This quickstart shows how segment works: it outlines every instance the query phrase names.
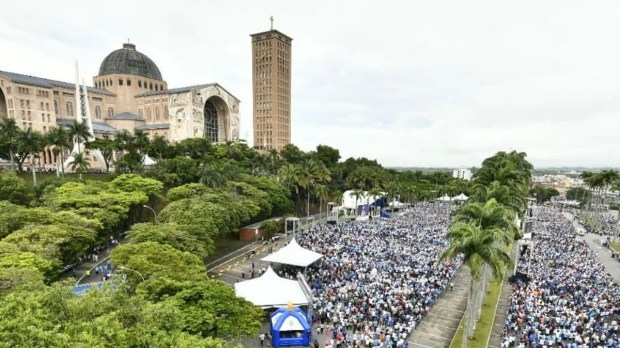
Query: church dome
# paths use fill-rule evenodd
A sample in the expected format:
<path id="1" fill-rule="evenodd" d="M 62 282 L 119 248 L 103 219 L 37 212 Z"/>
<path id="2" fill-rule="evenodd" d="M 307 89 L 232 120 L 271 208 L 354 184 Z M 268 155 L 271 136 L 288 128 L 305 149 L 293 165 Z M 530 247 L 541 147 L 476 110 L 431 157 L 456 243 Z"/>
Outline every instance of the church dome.
<path id="1" fill-rule="evenodd" d="M 160 71 L 154 62 L 148 57 L 142 53 L 137 51 L 134 44 L 125 43 L 122 48 L 112 52 L 102 61 L 99 71 L 99 76 L 111 74 L 122 74 L 137 75 L 161 81 L 163 80 Z"/>

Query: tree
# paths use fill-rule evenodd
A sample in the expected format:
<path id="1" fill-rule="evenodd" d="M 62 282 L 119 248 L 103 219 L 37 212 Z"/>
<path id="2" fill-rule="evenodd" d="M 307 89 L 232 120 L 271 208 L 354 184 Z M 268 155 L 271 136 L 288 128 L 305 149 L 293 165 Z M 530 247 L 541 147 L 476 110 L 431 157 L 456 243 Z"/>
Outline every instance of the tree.
<path id="1" fill-rule="evenodd" d="M 306 154 L 293 144 L 286 144 L 280 152 L 280 156 L 289 164 L 301 164 L 306 158 Z"/>
<path id="2" fill-rule="evenodd" d="M 9 160 L 11 164 L 11 170 L 15 171 L 15 159 L 14 154 L 16 153 L 18 144 L 17 145 L 17 140 L 21 132 L 14 118 L 4 118 L 0 124 L 0 143 L 5 144 L 5 147 L 8 151 L 9 156 Z"/>
<path id="3" fill-rule="evenodd" d="M 261 329 L 261 318 L 265 315 L 262 310 L 243 299 L 236 296 L 233 289 L 223 282 L 211 280 L 192 283 L 186 286 L 167 300 L 173 302 L 176 308 L 180 308 L 183 318 L 182 323 L 184 331 L 204 337 L 216 337 L 229 338 L 254 335 Z"/>
<path id="4" fill-rule="evenodd" d="M 47 141 L 49 145 L 53 146 L 53 151 L 56 157 L 56 168 L 58 173 L 58 162 L 60 159 L 60 165 L 62 174 L 64 175 L 64 156 L 66 151 L 70 146 L 70 135 L 64 127 L 51 127 L 46 135 Z"/>
<path id="5" fill-rule="evenodd" d="M 26 187 L 25 180 L 19 177 L 13 172 L 7 172 L 5 173 L 0 173 L 0 201 L 5 200 L 15 204 L 26 205 L 29 201 L 29 197 L 30 195 Z"/>
<path id="6" fill-rule="evenodd" d="M 22 164 L 26 157 L 30 156 L 31 160 L 31 168 L 33 179 L 33 183 L 36 187 L 36 181 L 35 158 L 44 149 L 46 144 L 44 136 L 40 132 L 32 130 L 32 128 L 28 128 L 28 129 L 19 133 L 17 140 L 18 144 L 17 148 Z"/>
<path id="7" fill-rule="evenodd" d="M 481 282 L 481 275 L 484 265 L 488 265 L 496 278 L 500 276 L 503 272 L 511 263 L 510 256 L 496 243 L 505 239 L 505 235 L 503 231 L 498 229 L 483 230 L 479 225 L 474 222 L 468 223 L 457 223 L 451 226 L 448 235 L 450 244 L 440 257 L 440 261 L 444 262 L 448 260 L 453 260 L 461 254 L 464 255 L 463 265 L 469 269 L 471 276 L 470 287 L 463 333 L 463 347 L 467 347 L 467 340 L 472 337 L 475 323 L 475 316 L 478 309 L 475 304 L 475 298 L 480 297 L 476 292 L 482 290 Z"/>
<path id="8" fill-rule="evenodd" d="M 200 160 L 210 154 L 212 150 L 212 146 L 211 142 L 207 139 L 203 138 L 189 138 L 183 140 L 176 144 L 176 150 L 178 156 L 186 156 L 194 160 Z"/>
<path id="9" fill-rule="evenodd" d="M 121 279 L 117 279 L 116 286 L 105 286 L 100 289 L 95 289 L 80 295 L 74 294 L 69 283 L 57 283 L 48 287 L 19 290 L 9 294 L 0 303 L 0 314 L 3 319 L 0 323 L 0 347 L 47 347 L 51 348 L 72 347 L 142 347 L 161 348 L 176 347 L 221 348 L 232 346 L 221 339 L 210 337 L 206 338 L 188 333 L 184 327 L 184 316 L 190 313 L 176 306 L 176 302 L 170 301 L 155 303 L 148 301 L 141 297 L 129 295 Z M 235 318 L 246 324 L 244 316 Z"/>
<path id="10" fill-rule="evenodd" d="M 358 212 L 358 200 L 364 196 L 365 192 L 364 190 L 360 189 L 354 189 L 350 192 L 350 196 L 353 197 L 355 197 L 356 201 L 355 202 L 355 208 L 354 206 L 355 211 L 354 216 L 357 216 Z"/>
<path id="11" fill-rule="evenodd" d="M 326 186 L 322 184 L 319 184 L 315 186 L 314 190 L 315 196 L 319 198 L 320 203 L 319 204 L 319 213 L 321 216 L 322 212 L 323 200 L 328 198 L 327 197 L 328 191 Z"/>
<path id="12" fill-rule="evenodd" d="M 338 162 L 340 158 L 339 150 L 326 145 L 318 145 L 315 152 L 314 157 L 323 163 L 327 168 L 331 168 L 335 166 Z"/>
<path id="13" fill-rule="evenodd" d="M 78 146 L 78 154 L 82 152 L 82 144 L 88 141 L 92 136 L 89 129 L 88 125 L 84 119 L 80 122 L 76 120 L 73 120 L 72 124 L 69 125 L 69 136 Z"/>
<path id="14" fill-rule="evenodd" d="M 300 167 L 296 165 L 292 164 L 288 164 L 281 167 L 278 173 L 278 179 L 281 184 L 291 192 L 299 193 L 300 179 Z"/>
<path id="15" fill-rule="evenodd" d="M 161 162 L 163 160 L 164 154 L 170 152 L 170 145 L 167 139 L 160 135 L 155 135 L 150 144 L 148 153 L 150 157 L 151 156 L 156 157 L 158 162 Z"/>
<path id="16" fill-rule="evenodd" d="M 169 245 L 180 251 L 192 253 L 202 260 L 206 259 L 215 249 L 212 238 L 202 238 L 200 233 L 190 226 L 186 225 L 180 225 L 173 223 L 154 224 L 150 223 L 139 223 L 132 225 L 128 233 L 133 243 L 152 242 Z"/>
<path id="17" fill-rule="evenodd" d="M 544 202 L 550 201 L 552 197 L 560 195 L 559 191 L 553 188 L 549 188 L 544 186 L 540 184 L 536 184 L 530 191 L 530 195 L 537 197 L 537 202 L 540 204 Z"/>
<path id="18" fill-rule="evenodd" d="M 165 159 L 162 161 L 157 163 L 149 168 L 146 173 L 147 176 L 154 178 L 162 182 L 167 187 L 172 187 L 190 183 L 198 182 L 200 178 L 200 172 L 197 161 L 184 157 L 180 156 L 172 159 Z"/>
<path id="19" fill-rule="evenodd" d="M 116 148 L 114 140 L 105 137 L 103 138 L 98 138 L 86 144 L 86 148 L 91 149 L 97 150 L 101 152 L 106 168 L 109 173 L 110 164 L 112 160 L 115 149 Z"/>
<path id="20" fill-rule="evenodd" d="M 86 153 L 78 153 L 73 155 L 73 159 L 68 163 L 72 171 L 77 172 L 79 175 L 79 180 L 82 180 L 83 176 L 82 176 L 84 172 L 88 171 L 88 170 L 90 166 L 90 162 L 88 158 L 85 154 Z"/>
<path id="21" fill-rule="evenodd" d="M 589 191 L 581 187 L 573 187 L 568 190 L 566 194 L 566 199 L 569 200 L 575 200 L 581 202 L 582 204 L 586 202 L 586 201 L 590 195 Z"/>

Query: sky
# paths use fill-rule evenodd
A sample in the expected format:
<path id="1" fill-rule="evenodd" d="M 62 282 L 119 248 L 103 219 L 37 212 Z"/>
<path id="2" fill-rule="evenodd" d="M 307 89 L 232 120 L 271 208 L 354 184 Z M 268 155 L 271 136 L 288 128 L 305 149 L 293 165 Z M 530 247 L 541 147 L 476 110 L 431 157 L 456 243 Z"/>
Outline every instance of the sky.
<path id="1" fill-rule="evenodd" d="M 0 70 L 74 82 L 74 61 L 78 59 L 82 76 L 96 76 L 102 59 L 129 40 L 156 63 L 170 88 L 217 81 L 241 101 L 241 137 L 252 143 L 251 34 L 269 30 L 269 16 L 275 17 L 274 28 L 292 37 L 292 142 L 307 152 L 322 143 L 339 149 L 343 159 L 358 156 L 377 160 L 386 167 L 472 167 L 498 151 L 524 151 L 535 167 L 567 166 L 620 167 L 620 20 L 620 1 L 525 0 L 419 1 L 316 0 L 310 1 L 273 0 L 77 1 L 13 1 L 10 7 L 4 6 L 0 18 Z"/>

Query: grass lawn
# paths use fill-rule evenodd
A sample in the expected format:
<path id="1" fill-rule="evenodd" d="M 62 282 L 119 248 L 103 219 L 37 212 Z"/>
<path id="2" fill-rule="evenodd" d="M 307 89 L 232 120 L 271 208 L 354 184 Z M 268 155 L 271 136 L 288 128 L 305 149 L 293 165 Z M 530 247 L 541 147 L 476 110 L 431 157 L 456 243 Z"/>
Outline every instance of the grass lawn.
<path id="1" fill-rule="evenodd" d="M 491 332 L 499 298 L 503 282 L 502 278 L 497 280 L 492 280 L 489 284 L 488 291 L 482 306 L 480 319 L 477 324 L 474 333 L 474 338 L 468 341 L 468 347 L 473 348 L 485 348 L 487 344 Z M 462 341 L 464 320 L 462 319 L 460 325 L 450 346 L 450 348 L 460 348 Z"/>
<path id="2" fill-rule="evenodd" d="M 617 252 L 620 252 L 620 242 L 611 242 L 610 247 L 611 245 L 611 248 Z"/>

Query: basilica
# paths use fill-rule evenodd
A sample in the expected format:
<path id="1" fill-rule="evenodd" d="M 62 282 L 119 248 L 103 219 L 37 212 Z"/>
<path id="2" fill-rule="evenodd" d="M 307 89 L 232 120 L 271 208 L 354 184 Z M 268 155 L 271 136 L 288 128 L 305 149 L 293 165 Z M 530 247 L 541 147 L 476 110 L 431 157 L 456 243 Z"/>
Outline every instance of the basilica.
<path id="1" fill-rule="evenodd" d="M 218 83 L 208 83 L 170 89 L 156 64 L 146 55 L 136 50 L 136 45 L 126 42 L 122 48 L 111 52 L 101 63 L 98 75 L 93 78 L 94 87 L 88 87 L 88 102 L 94 137 L 111 136 L 121 130 L 132 132 L 139 128 L 151 137 L 160 135 L 173 142 L 195 137 L 203 137 L 217 144 L 239 139 L 239 100 Z M 30 128 L 45 133 L 52 127 L 71 124 L 78 116 L 75 94 L 75 84 L 0 70 L 0 119 L 7 117 L 14 118 L 22 129 Z M 41 158 L 42 165 L 54 163 L 51 151 L 46 151 Z"/>

